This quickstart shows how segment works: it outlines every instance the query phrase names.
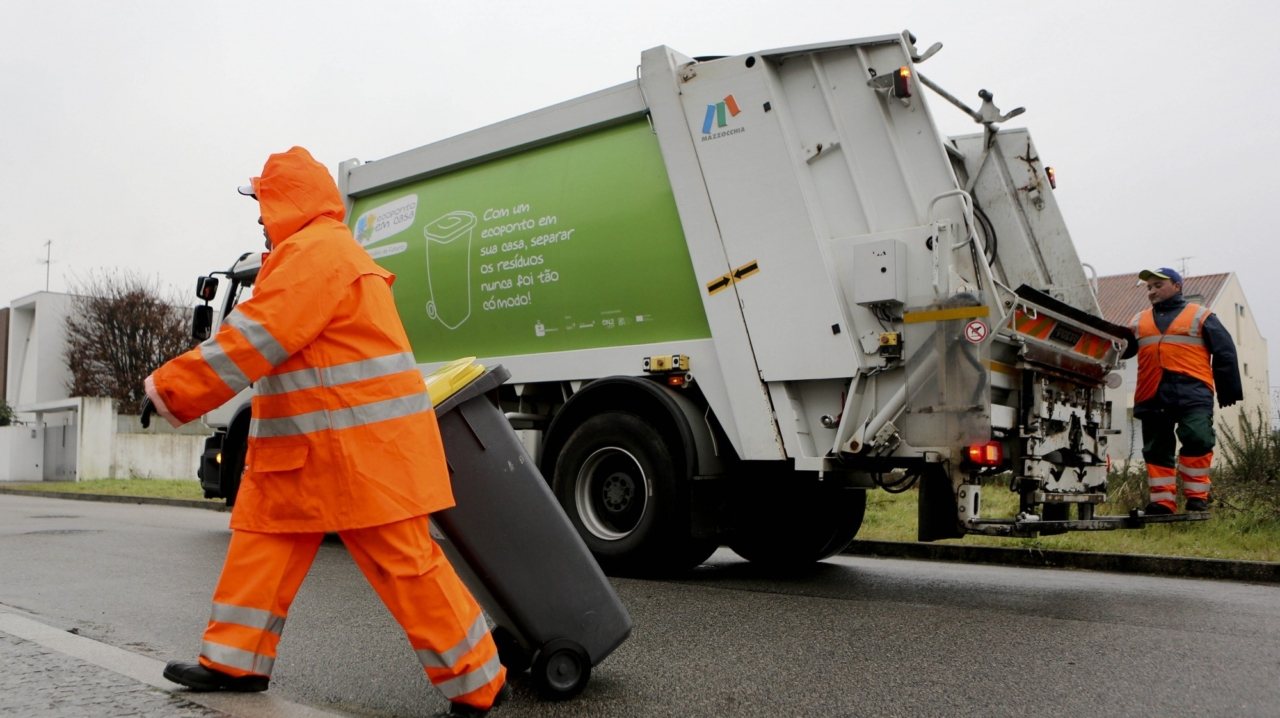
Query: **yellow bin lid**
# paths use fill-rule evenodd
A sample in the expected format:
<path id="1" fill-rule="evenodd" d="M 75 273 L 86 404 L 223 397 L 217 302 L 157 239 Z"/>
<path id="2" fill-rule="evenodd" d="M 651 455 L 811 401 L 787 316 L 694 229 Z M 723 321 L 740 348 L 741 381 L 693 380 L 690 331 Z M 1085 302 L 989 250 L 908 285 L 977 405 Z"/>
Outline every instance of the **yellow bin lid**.
<path id="1" fill-rule="evenodd" d="M 451 396 L 456 393 L 472 381 L 484 373 L 484 366 L 476 362 L 476 356 L 457 359 L 444 365 L 424 378 L 432 405 L 437 406 Z"/>

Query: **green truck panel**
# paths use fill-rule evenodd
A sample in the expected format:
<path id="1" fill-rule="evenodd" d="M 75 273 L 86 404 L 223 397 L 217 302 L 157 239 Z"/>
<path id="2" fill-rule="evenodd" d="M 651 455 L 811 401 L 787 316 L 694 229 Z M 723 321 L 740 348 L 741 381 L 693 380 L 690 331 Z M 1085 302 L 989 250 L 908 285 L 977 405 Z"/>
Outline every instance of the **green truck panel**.
<path id="1" fill-rule="evenodd" d="M 396 274 L 395 299 L 419 362 L 443 361 L 465 355 L 504 356 L 704 338 L 711 334 L 658 145 L 648 124 L 643 119 L 361 198 L 353 206 L 352 227 L 357 239 L 381 265 Z"/>

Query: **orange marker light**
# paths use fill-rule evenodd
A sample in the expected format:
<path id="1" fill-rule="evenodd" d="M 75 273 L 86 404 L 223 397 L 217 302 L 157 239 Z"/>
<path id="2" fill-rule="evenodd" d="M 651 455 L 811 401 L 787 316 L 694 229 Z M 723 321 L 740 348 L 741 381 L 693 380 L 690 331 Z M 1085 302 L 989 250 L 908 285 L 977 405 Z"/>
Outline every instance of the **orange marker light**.
<path id="1" fill-rule="evenodd" d="M 1056 173 L 1052 167 L 1046 167 L 1045 169 L 1046 173 L 1051 189 L 1056 189 Z"/>
<path id="2" fill-rule="evenodd" d="M 907 66 L 901 66 L 894 75 L 894 95 L 899 98 L 910 98 L 912 93 L 910 84 L 911 72 Z"/>

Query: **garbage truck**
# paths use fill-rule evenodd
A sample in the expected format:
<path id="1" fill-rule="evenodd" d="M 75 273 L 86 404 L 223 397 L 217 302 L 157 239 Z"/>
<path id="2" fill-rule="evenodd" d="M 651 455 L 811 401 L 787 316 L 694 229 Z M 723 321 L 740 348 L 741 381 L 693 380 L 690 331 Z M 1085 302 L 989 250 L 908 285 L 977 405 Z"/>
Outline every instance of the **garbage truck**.
<path id="1" fill-rule="evenodd" d="M 976 110 L 933 82 L 919 69 L 942 45 L 921 52 L 907 33 L 714 57 L 688 57 L 664 45 L 642 52 L 635 80 L 376 161 L 345 160 L 336 173 L 354 236 L 380 264 L 397 275 L 394 297 L 424 373 L 464 355 L 511 372 L 496 400 L 596 559 L 610 572 L 692 567 L 723 545 L 749 560 L 783 566 L 820 560 L 848 546 L 863 521 L 868 490 L 916 491 L 922 541 L 976 534 L 1014 536 L 1140 526 L 1156 517 L 1100 515 L 1106 495 L 1111 409 L 1105 391 L 1118 361 L 1135 347 L 1128 329 L 1106 322 L 1053 195 L 1055 181 L 1027 130 L 1001 127 L 1022 108 L 1003 113 L 985 89 Z M 233 501 L 249 427 L 247 394 L 207 417 L 214 429 L 200 470 L 207 493 Z M 213 274 L 200 280 L 196 336 L 202 339 L 251 287 L 261 256 L 248 253 L 222 274 L 231 281 L 217 294 Z M 976 132 L 955 138 L 940 134 L 930 102 L 974 119 Z M 982 495 L 1013 491 L 1018 509 L 1000 517 L 984 510 Z"/>

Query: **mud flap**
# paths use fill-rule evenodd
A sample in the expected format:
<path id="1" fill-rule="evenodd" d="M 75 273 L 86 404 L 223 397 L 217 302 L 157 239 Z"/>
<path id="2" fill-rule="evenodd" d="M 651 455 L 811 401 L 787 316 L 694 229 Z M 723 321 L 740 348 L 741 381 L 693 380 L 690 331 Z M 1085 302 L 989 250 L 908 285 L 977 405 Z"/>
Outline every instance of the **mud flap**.
<path id="1" fill-rule="evenodd" d="M 959 524 L 956 497 L 946 471 L 936 465 L 923 471 L 918 483 L 918 541 L 929 541 L 962 537 L 965 533 Z"/>

